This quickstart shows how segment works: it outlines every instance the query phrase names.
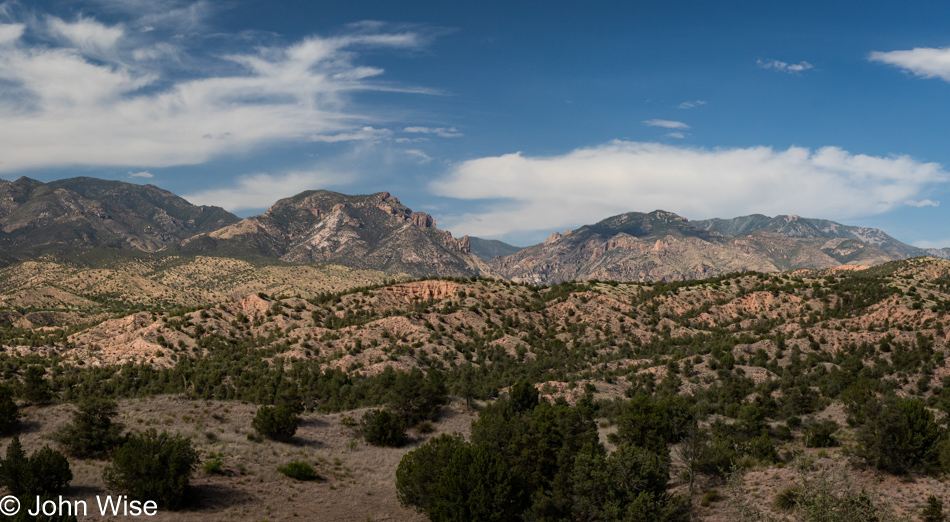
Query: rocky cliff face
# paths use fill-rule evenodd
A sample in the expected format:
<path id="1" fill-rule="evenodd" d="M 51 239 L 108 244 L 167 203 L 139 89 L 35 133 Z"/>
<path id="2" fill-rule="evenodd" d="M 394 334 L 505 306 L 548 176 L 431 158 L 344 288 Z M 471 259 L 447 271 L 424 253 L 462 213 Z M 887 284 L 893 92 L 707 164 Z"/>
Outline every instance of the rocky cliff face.
<path id="1" fill-rule="evenodd" d="M 150 185 L 142 186 L 122 182 L 89 178 L 74 178 L 45 183 L 23 177 L 13 182 L 0 180 L 0 244 L 6 252 L 51 247 L 102 247 L 139 250 L 149 252 L 161 250 L 170 244 L 200 233 L 211 231 L 238 221 L 237 217 L 218 207 L 196 206 L 169 192 Z"/>
<path id="2" fill-rule="evenodd" d="M 568 280 L 667 281 L 704 278 L 737 271 L 774 272 L 798 268 L 829 268 L 844 264 L 873 265 L 900 258 L 898 254 L 886 252 L 856 240 L 840 238 L 796 238 L 773 232 L 755 232 L 737 237 L 693 226 L 687 219 L 669 212 L 656 211 L 648 214 L 638 213 L 622 214 L 576 230 L 552 234 L 544 243 L 526 248 L 511 256 L 493 259 L 492 265 L 498 273 L 513 280 L 541 284 L 550 284 Z"/>
<path id="3" fill-rule="evenodd" d="M 188 241 L 184 249 L 199 252 L 240 253 L 276 258 L 292 263 L 328 262 L 355 267 L 407 273 L 415 275 L 463 276 L 490 274 L 490 267 L 471 254 L 468 236 L 456 240 L 450 232 L 438 229 L 434 217 L 424 212 L 413 212 L 388 192 L 358 196 L 351 196 L 328 191 L 308 191 L 293 197 L 279 201 L 266 212 Z"/>

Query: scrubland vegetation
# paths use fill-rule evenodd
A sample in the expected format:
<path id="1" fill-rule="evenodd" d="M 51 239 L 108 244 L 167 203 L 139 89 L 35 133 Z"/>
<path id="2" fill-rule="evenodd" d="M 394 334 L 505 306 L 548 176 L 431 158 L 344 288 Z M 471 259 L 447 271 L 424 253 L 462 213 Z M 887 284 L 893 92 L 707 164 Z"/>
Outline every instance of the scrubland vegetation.
<path id="1" fill-rule="evenodd" d="M 539 287 L 482 279 L 391 281 L 334 292 L 257 293 L 198 306 L 140 308 L 99 320 L 35 327 L 16 322 L 31 313 L 62 312 L 54 309 L 21 309 L 0 327 L 0 428 L 7 450 L 0 477 L 30 476 L 34 467 L 60 479 L 44 486 L 17 479 L 39 495 L 70 491 L 70 465 L 99 473 L 83 487 L 160 499 L 161 509 L 206 516 L 209 510 L 239 519 L 258 520 L 215 499 L 215 491 L 195 494 L 192 482 L 238 483 L 249 477 L 233 459 L 233 451 L 273 453 L 266 485 L 275 491 L 301 487 L 324 500 L 338 494 L 348 472 L 315 456 L 323 443 L 341 453 L 385 456 L 388 487 L 365 488 L 365 496 L 390 495 L 376 517 L 442 520 L 828 520 L 940 519 L 950 464 L 950 369 L 946 367 L 950 262 L 916 258 L 858 271 L 732 274 L 705 280 L 643 284 L 590 281 Z M 200 428 L 191 414 L 143 425 L 129 418 L 129 409 L 153 400 L 173 400 L 243 411 L 241 420 L 224 411 L 203 416 Z M 9 437 L 28 434 L 36 451 L 29 458 Z M 53 409 L 66 415 L 58 426 L 36 420 Z"/>

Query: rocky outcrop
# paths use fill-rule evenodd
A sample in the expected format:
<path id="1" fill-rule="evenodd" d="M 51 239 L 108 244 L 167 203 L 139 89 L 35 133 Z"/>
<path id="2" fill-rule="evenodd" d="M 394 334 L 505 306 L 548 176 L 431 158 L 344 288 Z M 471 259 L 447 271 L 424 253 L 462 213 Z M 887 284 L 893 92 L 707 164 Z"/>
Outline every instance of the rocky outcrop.
<path id="1" fill-rule="evenodd" d="M 401 204 L 399 200 L 387 192 L 358 196 L 351 196 L 328 191 L 309 191 L 277 202 L 264 214 L 248 218 L 225 228 L 190 239 L 185 249 L 191 252 L 263 256 L 298 264 L 321 262 L 423 276 L 454 276 L 491 275 L 491 268 L 470 253 L 470 244 L 467 238 L 455 239 L 449 231 L 437 229 L 435 218 L 425 212 L 415 212 Z"/>
<path id="2" fill-rule="evenodd" d="M 401 301 L 412 303 L 418 301 L 436 300 L 455 295 L 460 284 L 452 281 L 428 280 L 395 285 L 384 288 L 382 291 Z"/>

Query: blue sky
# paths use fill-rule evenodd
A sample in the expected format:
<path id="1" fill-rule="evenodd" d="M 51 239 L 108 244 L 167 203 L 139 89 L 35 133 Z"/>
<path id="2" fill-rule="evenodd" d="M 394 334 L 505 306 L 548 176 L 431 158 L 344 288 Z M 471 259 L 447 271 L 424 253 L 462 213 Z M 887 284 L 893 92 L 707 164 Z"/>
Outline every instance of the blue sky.
<path id="1" fill-rule="evenodd" d="M 220 205 L 244 216 L 258 213 L 278 199 L 308 189 L 325 188 L 347 193 L 391 192 L 413 209 L 428 211 L 455 235 L 470 234 L 527 245 L 550 234 L 627 211 L 671 210 L 692 219 L 792 213 L 881 228 L 901 240 L 923 246 L 950 246 L 950 148 L 946 147 L 950 91 L 950 5 L 933 2 L 448 2 L 108 0 L 0 2 L 0 179 L 28 176 L 43 180 L 85 175 L 159 185 L 196 203 Z"/>

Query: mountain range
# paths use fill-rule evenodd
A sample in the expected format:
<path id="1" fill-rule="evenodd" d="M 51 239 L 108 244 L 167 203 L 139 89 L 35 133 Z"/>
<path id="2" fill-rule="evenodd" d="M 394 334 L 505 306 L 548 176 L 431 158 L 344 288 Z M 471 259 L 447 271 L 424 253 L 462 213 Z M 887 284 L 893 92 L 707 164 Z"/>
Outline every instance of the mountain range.
<path id="1" fill-rule="evenodd" d="M 415 276 L 494 277 L 535 284 L 552 284 L 567 280 L 669 281 L 709 277 L 736 271 L 776 272 L 798 269 L 830 268 L 841 265 L 873 265 L 909 257 L 930 256 L 950 259 L 950 249 L 921 249 L 901 242 L 878 229 L 844 225 L 832 221 L 791 216 L 770 217 L 762 215 L 694 221 L 660 209 L 649 213 L 629 212 L 572 231 L 556 232 L 542 243 L 522 249 L 496 240 L 454 236 L 438 228 L 431 214 L 412 211 L 388 192 L 365 195 L 348 195 L 322 190 L 307 191 L 279 201 L 263 214 L 242 219 L 219 207 L 194 205 L 159 187 L 83 177 L 44 183 L 24 177 L 12 182 L 0 180 L 0 248 L 4 265 L 29 260 L 45 252 L 68 256 L 91 248 L 169 256 L 212 256 L 272 263 L 301 264 L 322 263 Z"/>

